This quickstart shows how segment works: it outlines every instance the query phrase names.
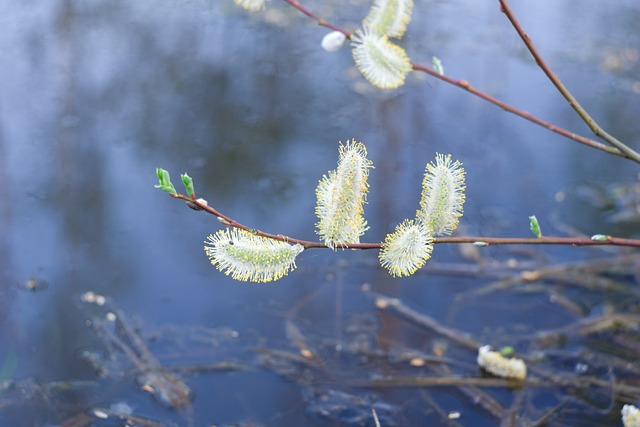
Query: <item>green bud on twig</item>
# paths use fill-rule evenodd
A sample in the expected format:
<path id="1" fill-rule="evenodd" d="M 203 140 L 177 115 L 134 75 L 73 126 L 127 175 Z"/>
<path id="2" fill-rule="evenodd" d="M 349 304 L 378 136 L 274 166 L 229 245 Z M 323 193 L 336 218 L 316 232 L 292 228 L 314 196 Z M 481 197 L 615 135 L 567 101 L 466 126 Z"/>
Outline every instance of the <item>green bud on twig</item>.
<path id="1" fill-rule="evenodd" d="M 159 183 L 158 185 L 155 185 L 155 188 L 159 188 L 168 193 L 172 195 L 178 194 L 177 193 L 170 179 L 170 175 L 167 170 L 160 168 L 156 168 L 156 171 Z"/>
<path id="2" fill-rule="evenodd" d="M 192 178 L 185 172 L 184 174 L 181 174 L 181 179 L 186 191 L 187 195 L 193 199 L 194 197 L 195 199 L 195 194 L 193 182 Z"/>
<path id="3" fill-rule="evenodd" d="M 441 61 L 438 57 L 434 56 L 432 58 L 433 69 L 439 74 L 442 75 L 444 75 L 444 71 L 443 66 Z"/>
<path id="4" fill-rule="evenodd" d="M 537 238 L 541 238 L 542 236 L 541 230 L 537 219 L 535 215 L 531 215 L 533 216 L 529 216 L 530 226 L 530 228 L 532 232 Z"/>

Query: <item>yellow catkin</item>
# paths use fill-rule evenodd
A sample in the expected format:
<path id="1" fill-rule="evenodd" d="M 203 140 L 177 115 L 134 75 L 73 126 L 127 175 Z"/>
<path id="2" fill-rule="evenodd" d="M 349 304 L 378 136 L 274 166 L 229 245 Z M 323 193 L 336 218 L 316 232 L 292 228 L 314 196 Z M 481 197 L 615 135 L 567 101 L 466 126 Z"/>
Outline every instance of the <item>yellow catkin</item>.
<path id="1" fill-rule="evenodd" d="M 237 5 L 249 11 L 257 11 L 261 10 L 264 6 L 266 2 L 266 0 L 234 0 Z"/>
<path id="2" fill-rule="evenodd" d="M 316 190 L 317 202 L 315 211 L 319 220 L 317 224 L 317 232 L 326 245 L 333 249 L 351 243 L 359 243 L 360 236 L 368 229 L 366 221 L 363 216 L 368 186 L 367 180 L 372 163 L 366 158 L 367 152 L 363 143 L 353 140 L 339 146 L 339 157 L 337 169 L 331 171 L 321 179 Z"/>
<path id="3" fill-rule="evenodd" d="M 268 282 L 278 280 L 296 268 L 295 257 L 304 250 L 303 246 L 298 244 L 293 245 L 279 241 L 254 235 L 244 230 L 226 228 L 217 232 L 206 239 L 204 249 L 212 264 L 219 270 L 239 281 L 262 282 Z"/>
<path id="4" fill-rule="evenodd" d="M 355 34 L 352 39 L 352 55 L 357 68 L 370 83 L 379 88 L 386 89 L 392 89 L 403 85 L 407 74 L 413 69 L 404 49 L 391 43 L 386 35 L 377 33 L 365 26 L 362 30 L 356 30 Z"/>
<path id="5" fill-rule="evenodd" d="M 366 18 L 364 19 L 363 24 L 373 30 L 379 33 L 384 34 L 390 37 L 401 38 L 404 34 L 411 19 L 411 15 L 414 4 L 412 0 L 374 0 L 373 4 Z"/>
<path id="6" fill-rule="evenodd" d="M 430 257 L 433 249 L 432 238 L 427 229 L 418 220 L 405 220 L 395 228 L 395 232 L 388 235 L 382 245 L 379 255 L 381 266 L 387 269 L 393 277 L 410 276 L 423 266 Z"/>
<path id="7" fill-rule="evenodd" d="M 449 234 L 459 225 L 459 219 L 463 214 L 463 206 L 465 199 L 465 172 L 460 162 L 453 162 L 450 155 L 437 154 L 435 162 L 427 164 L 423 181 L 420 208 L 417 212 L 417 217 L 434 235 Z"/>
<path id="8" fill-rule="evenodd" d="M 621 410 L 622 420 L 624 427 L 640 427 L 640 410 L 636 407 L 629 404 L 625 404 Z"/>
<path id="9" fill-rule="evenodd" d="M 522 380 L 526 379 L 527 371 L 526 366 L 523 360 L 515 358 L 507 358 L 498 352 L 492 351 L 491 350 L 490 346 L 486 345 L 479 348 L 477 359 L 478 365 L 486 371 L 498 377 Z"/>

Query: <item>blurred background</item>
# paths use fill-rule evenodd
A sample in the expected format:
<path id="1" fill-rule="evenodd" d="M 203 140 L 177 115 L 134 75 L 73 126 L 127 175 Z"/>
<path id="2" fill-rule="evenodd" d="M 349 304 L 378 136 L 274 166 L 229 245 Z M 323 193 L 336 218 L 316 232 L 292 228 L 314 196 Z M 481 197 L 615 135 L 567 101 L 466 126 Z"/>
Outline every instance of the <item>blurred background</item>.
<path id="1" fill-rule="evenodd" d="M 179 192 L 179 173 L 189 172 L 199 197 L 241 223 L 267 231 L 315 241 L 314 190 L 321 176 L 336 165 L 338 142 L 353 138 L 365 143 L 374 164 L 365 214 L 371 228 L 361 240 L 377 243 L 401 221 L 416 214 L 424 165 L 441 152 L 462 162 L 467 172 L 467 202 L 458 235 L 529 236 L 528 216 L 536 214 L 546 235 L 567 235 L 568 231 L 639 237 L 638 211 L 624 203 L 638 186 L 638 164 L 588 148 L 536 126 L 438 80 L 412 72 L 404 87 L 390 92 L 375 89 L 355 70 L 348 45 L 334 54 L 323 51 L 319 45 L 326 32 L 284 2 L 271 0 L 261 13 L 247 13 L 229 0 L 137 1 L 26 0 L 0 3 L 0 332 L 0 379 L 23 384 L 97 380 L 83 353 L 105 347 L 86 322 L 94 314 L 78 301 L 88 290 L 106 296 L 129 315 L 144 334 L 167 338 L 156 350 L 160 358 L 197 329 L 233 331 L 234 342 L 218 347 L 224 358 L 249 359 L 253 348 L 264 346 L 294 351 L 283 320 L 293 318 L 309 334 L 335 341 L 338 350 L 349 318 L 363 312 L 398 341 L 421 349 L 424 337 L 410 328 L 384 323 L 373 311 L 372 300 L 359 290 L 363 284 L 411 303 L 411 307 L 475 335 L 514 322 L 540 329 L 563 323 L 565 316 L 544 299 L 529 298 L 527 309 L 497 300 L 495 306 L 469 304 L 454 315 L 448 310 L 456 294 L 481 283 L 467 277 L 431 274 L 428 267 L 409 279 L 394 279 L 377 266 L 377 252 L 309 250 L 298 256 L 298 269 L 277 283 L 256 285 L 236 282 L 212 268 L 203 251 L 203 240 L 222 226 L 212 217 L 193 211 L 154 188 L 156 166 L 169 170 Z M 614 2 L 557 0 L 513 3 L 513 9 L 551 67 L 601 126 L 637 150 L 640 145 L 640 4 L 634 0 Z M 556 125 L 589 137 L 589 131 L 539 70 L 495 2 L 453 1 L 418 2 L 402 44 L 413 62 L 429 65 L 433 55 L 441 58 L 445 73 Z M 266 369 L 187 376 L 195 395 L 189 415 L 159 405 L 129 379 L 101 378 L 100 386 L 58 397 L 25 393 L 25 400 L 0 406 L 1 426 L 57 425 L 90 408 L 124 401 L 139 415 L 178 425 L 223 425 L 251 421 L 266 425 L 327 425 L 309 410 L 309 390 Z M 357 28 L 370 7 L 369 1 L 308 1 L 303 5 L 350 32 Z M 460 247 L 438 245 L 431 261 L 433 266 L 509 259 L 514 248 L 499 247 L 465 253 Z M 560 247 L 539 249 L 539 256 L 549 263 L 580 261 L 603 252 Z M 492 425 L 490 419 L 467 408 L 468 425 Z M 192 363 L 187 344 L 173 363 Z M 464 410 L 464 402 L 451 397 L 450 407 Z M 388 391 L 387 399 L 398 404 L 397 396 Z"/>

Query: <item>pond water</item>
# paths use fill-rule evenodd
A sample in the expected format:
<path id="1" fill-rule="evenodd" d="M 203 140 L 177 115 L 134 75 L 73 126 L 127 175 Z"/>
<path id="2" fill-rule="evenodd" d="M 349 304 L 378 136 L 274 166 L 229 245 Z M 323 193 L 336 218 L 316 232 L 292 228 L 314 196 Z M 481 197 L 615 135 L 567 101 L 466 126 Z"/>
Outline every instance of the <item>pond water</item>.
<path id="1" fill-rule="evenodd" d="M 284 2 L 271 0 L 264 11 L 250 15 L 229 0 L 137 1 L 25 0 L 0 4 L 0 219 L 0 326 L 0 426 L 83 425 L 120 425 L 117 414 L 128 413 L 166 425 L 375 425 L 370 409 L 375 409 L 382 425 L 444 424 L 442 413 L 462 413 L 457 425 L 496 426 L 496 418 L 455 387 L 427 388 L 354 384 L 393 375 L 446 375 L 401 363 L 409 350 L 453 357 L 466 364 L 455 374 L 478 375 L 473 352 L 446 351 L 451 342 L 375 307 L 372 296 L 362 291 L 363 284 L 485 344 L 514 346 L 516 333 L 558 328 L 576 320 L 544 293 L 497 294 L 477 300 L 459 298 L 503 275 L 505 262 L 577 263 L 617 253 L 573 248 L 465 248 L 438 244 L 427 267 L 411 278 L 393 279 L 377 265 L 377 252 L 306 250 L 297 260 L 298 269 L 280 281 L 265 285 L 238 283 L 212 268 L 202 249 L 204 239 L 222 226 L 214 217 L 193 211 L 154 188 L 157 165 L 170 171 L 177 189 L 182 171 L 193 177 L 197 193 L 226 215 L 261 230 L 315 241 L 315 188 L 320 178 L 337 164 L 338 141 L 363 140 L 374 165 L 365 215 L 371 228 L 361 240 L 379 243 L 402 219 L 415 216 L 424 166 L 438 153 L 451 153 L 467 170 L 467 198 L 459 235 L 530 237 L 528 215 L 536 214 L 546 235 L 607 233 L 638 238 L 640 229 L 633 216 L 640 169 L 632 162 L 588 148 L 521 119 L 436 79 L 413 72 L 403 87 L 392 92 L 373 89 L 355 69 L 348 47 L 330 55 L 319 47 L 326 32 Z M 640 2 L 628 0 L 614 2 L 562 0 L 514 3 L 514 10 L 550 65 L 603 128 L 637 149 L 640 143 Z M 532 61 L 496 2 L 416 2 L 413 20 L 401 44 L 414 62 L 430 65 L 433 55 L 441 59 L 446 73 L 569 131 L 590 137 L 589 131 Z M 161 365 L 192 368 L 178 373 L 194 394 L 192 402 L 177 411 L 150 397 L 160 388 L 135 382 L 137 365 L 124 354 L 116 334 L 99 327 L 107 311 L 120 311 Z M 330 21 L 353 32 L 368 10 L 368 1 L 309 1 L 303 4 Z M 585 315 L 604 313 L 621 303 L 633 314 L 636 291 L 611 301 L 600 292 L 565 293 Z M 574 406 L 560 422 L 569 425 L 619 424 L 619 402 L 607 409 L 606 398 L 597 412 Z M 541 393 L 529 395 L 542 413 L 561 399 Z M 513 389 L 499 387 L 492 396 L 508 409 L 514 399 Z M 108 297 L 107 309 L 81 301 L 88 291 Z M 623 273 L 623 287 L 638 288 L 632 271 Z M 586 340 L 578 340 L 570 351 L 587 351 Z M 304 358 L 306 346 L 313 348 L 314 358 Z M 225 369 L 203 366 L 234 362 Z M 107 408 L 105 421 L 95 409 Z"/>

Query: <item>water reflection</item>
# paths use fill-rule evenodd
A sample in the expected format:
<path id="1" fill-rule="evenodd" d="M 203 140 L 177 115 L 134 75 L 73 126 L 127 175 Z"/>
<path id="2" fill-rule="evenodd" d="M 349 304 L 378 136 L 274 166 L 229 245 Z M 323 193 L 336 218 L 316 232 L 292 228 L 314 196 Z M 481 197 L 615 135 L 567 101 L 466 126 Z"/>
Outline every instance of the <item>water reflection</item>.
<path id="1" fill-rule="evenodd" d="M 352 138 L 365 141 L 374 164 L 367 218 L 371 226 L 366 240 L 378 241 L 401 220 L 415 213 L 423 166 L 438 152 L 450 153 L 464 163 L 468 172 L 468 201 L 463 224 L 471 234 L 527 235 L 526 216 L 536 212 L 546 230 L 553 230 L 552 214 L 589 234 L 621 230 L 602 210 L 577 194 L 577 186 L 637 180 L 637 168 L 629 163 L 595 153 L 511 116 L 451 87 L 413 75 L 405 88 L 390 94 L 364 89 L 347 50 L 332 55 L 318 49 L 324 32 L 280 2 L 272 1 L 265 15 L 248 15 L 228 1 L 146 2 L 56 0 L 11 2 L 0 5 L 0 79 L 0 198 L 0 278 L 3 285 L 0 296 L 0 371 L 4 379 L 18 380 L 20 390 L 36 390 L 56 399 L 34 400 L 32 407 L 3 411 L 2 425 L 58 423 L 83 409 L 124 400 L 180 424 L 184 421 L 141 397 L 129 382 L 59 397 L 55 381 L 95 381 L 93 369 L 78 362 L 79 354 L 96 343 L 82 313 L 70 301 L 89 290 L 117 298 L 124 308 L 153 325 L 223 325 L 277 345 L 287 342 L 283 320 L 293 304 L 314 293 L 299 320 L 316 326 L 316 333 L 333 337 L 345 314 L 372 309 L 357 287 L 367 281 L 387 293 L 414 301 L 417 309 L 443 319 L 456 292 L 475 285 L 458 278 L 418 275 L 406 281 L 392 280 L 375 266 L 375 253 L 303 253 L 296 273 L 270 287 L 240 286 L 212 269 L 201 249 L 203 237 L 220 227 L 216 221 L 186 209 L 153 189 L 155 166 L 194 176 L 197 193 L 242 222 L 274 232 L 314 239 L 314 188 L 321 176 L 335 164 L 337 141 Z M 519 5 L 525 25 L 555 68 L 604 127 L 633 145 L 640 135 L 637 63 L 633 50 L 640 40 L 638 2 L 626 0 L 611 8 L 593 1 L 578 10 L 571 1 Z M 524 53 L 495 4 L 464 5 L 452 2 L 419 5 L 404 44 L 414 60 L 428 64 L 432 55 L 441 57 L 446 71 L 559 125 L 586 134 L 585 129 Z M 253 418 L 265 423 L 298 425 L 311 422 L 299 386 L 256 372 L 216 382 L 196 381 L 195 413 L 204 422 L 231 423 Z M 452 320 L 462 329 L 480 330 L 506 321 L 514 313 L 473 309 Z M 351 29 L 364 15 L 364 2 L 323 4 L 323 13 Z M 416 334 L 396 319 L 384 317 L 384 330 L 397 341 L 416 341 Z M 590 257 L 590 253 L 558 249 L 544 253 L 555 261 Z M 456 248 L 438 248 L 433 262 L 461 261 Z M 36 292 L 21 292 L 30 276 L 49 286 Z M 506 248 L 484 252 L 487 260 L 512 256 Z M 568 195 L 561 204 L 553 198 L 559 191 Z"/>

